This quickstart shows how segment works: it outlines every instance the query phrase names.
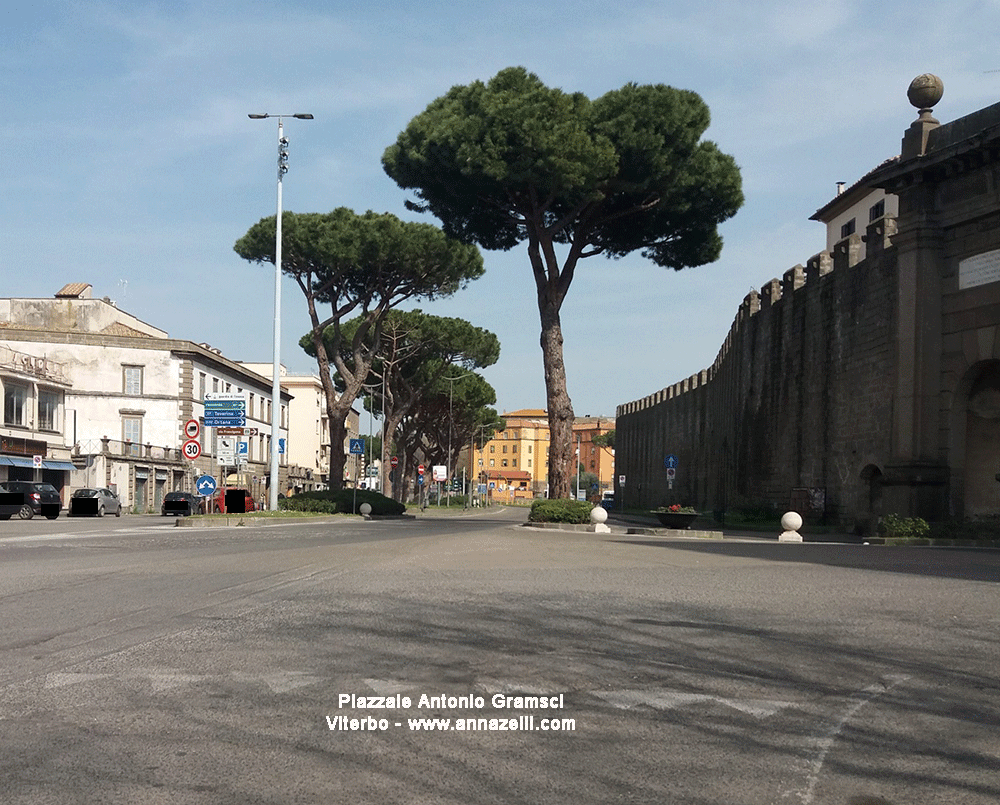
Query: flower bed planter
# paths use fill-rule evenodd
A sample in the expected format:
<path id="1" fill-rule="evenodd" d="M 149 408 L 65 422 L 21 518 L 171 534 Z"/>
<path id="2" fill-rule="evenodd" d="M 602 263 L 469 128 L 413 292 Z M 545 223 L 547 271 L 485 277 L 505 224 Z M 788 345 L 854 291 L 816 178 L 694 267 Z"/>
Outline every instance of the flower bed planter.
<path id="1" fill-rule="evenodd" d="M 662 525 L 668 528 L 677 529 L 689 529 L 691 525 L 697 517 L 697 513 L 658 512 L 657 512 L 654 513 Z"/>

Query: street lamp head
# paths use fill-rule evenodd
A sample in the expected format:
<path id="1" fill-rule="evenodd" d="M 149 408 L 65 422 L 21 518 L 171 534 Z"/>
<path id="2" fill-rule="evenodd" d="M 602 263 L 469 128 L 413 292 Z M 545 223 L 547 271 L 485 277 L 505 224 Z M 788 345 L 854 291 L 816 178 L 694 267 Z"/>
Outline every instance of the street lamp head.
<path id="1" fill-rule="evenodd" d="M 315 118 L 312 114 L 304 113 L 286 115 L 276 114 L 270 114 L 266 113 L 262 114 L 257 114 L 251 113 L 247 115 L 251 119 L 266 119 L 275 117 L 279 118 L 291 117 L 296 119 L 311 120 Z"/>

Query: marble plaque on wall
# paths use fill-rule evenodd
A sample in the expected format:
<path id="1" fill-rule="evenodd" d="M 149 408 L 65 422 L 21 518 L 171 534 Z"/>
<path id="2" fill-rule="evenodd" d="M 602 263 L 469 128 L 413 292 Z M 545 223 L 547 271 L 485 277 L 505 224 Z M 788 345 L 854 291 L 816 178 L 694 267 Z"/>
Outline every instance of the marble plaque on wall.
<path id="1" fill-rule="evenodd" d="M 959 262 L 959 289 L 961 290 L 1000 281 L 1000 250 L 995 250 L 970 257 Z"/>

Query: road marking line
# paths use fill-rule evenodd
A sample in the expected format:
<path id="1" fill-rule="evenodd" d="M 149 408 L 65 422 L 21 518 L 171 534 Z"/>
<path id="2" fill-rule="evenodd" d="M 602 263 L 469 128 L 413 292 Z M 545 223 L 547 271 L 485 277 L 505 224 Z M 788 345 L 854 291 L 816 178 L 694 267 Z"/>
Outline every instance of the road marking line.
<path id="1" fill-rule="evenodd" d="M 718 703 L 761 719 L 772 716 L 784 709 L 795 706 L 794 702 L 753 699 L 733 699 L 706 694 L 688 693 L 661 689 L 657 690 L 590 691 L 592 694 L 621 709 L 629 709 L 642 705 L 664 710 L 693 704 L 709 702 Z"/>
<path id="2" fill-rule="evenodd" d="M 112 676 L 111 674 L 101 673 L 81 673 L 63 672 L 46 674 L 44 688 L 49 689 L 63 687 L 84 682 L 88 682 L 103 679 Z"/>
<path id="3" fill-rule="evenodd" d="M 879 697 L 910 677 L 906 675 L 888 675 L 883 678 L 884 682 L 872 684 L 848 697 L 848 706 L 839 719 L 818 737 L 816 745 L 818 752 L 812 763 L 807 779 L 805 790 L 790 792 L 799 797 L 803 805 L 812 803 L 815 789 L 827 755 L 845 726 L 864 706 Z"/>

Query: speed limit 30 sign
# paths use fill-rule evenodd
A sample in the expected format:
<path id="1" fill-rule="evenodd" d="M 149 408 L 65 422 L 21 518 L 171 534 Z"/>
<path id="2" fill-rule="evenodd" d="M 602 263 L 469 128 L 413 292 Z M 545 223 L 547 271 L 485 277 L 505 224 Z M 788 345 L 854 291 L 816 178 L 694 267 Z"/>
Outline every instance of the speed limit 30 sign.
<path id="1" fill-rule="evenodd" d="M 185 442 L 182 447 L 182 451 L 185 457 L 191 460 L 197 459 L 201 454 L 201 444 L 197 441 L 192 439 Z"/>

